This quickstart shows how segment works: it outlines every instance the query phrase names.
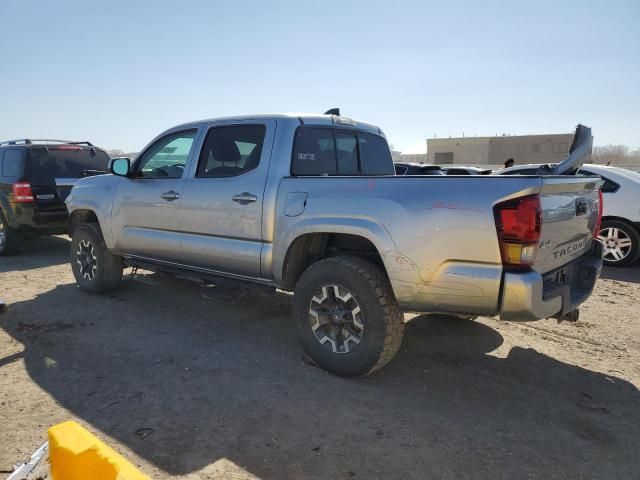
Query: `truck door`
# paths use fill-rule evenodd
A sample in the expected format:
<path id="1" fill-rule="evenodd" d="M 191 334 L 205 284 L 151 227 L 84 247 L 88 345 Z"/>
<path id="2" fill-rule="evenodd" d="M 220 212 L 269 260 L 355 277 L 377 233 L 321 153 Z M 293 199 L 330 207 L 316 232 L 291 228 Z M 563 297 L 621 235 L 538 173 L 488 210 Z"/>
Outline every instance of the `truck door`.
<path id="1" fill-rule="evenodd" d="M 248 121 L 218 122 L 210 126 L 204 139 L 197 163 L 193 167 L 183 190 L 180 219 L 180 230 L 182 234 L 182 252 L 185 265 L 218 272 L 259 278 L 262 243 L 262 206 L 276 124 L 275 120 L 261 121 Z"/>
<path id="2" fill-rule="evenodd" d="M 118 250 L 123 253 L 156 260 L 175 262 L 181 262 L 179 222 L 180 203 L 186 176 L 185 169 L 192 153 L 197 128 L 171 132 L 149 145 L 134 164 L 132 178 L 121 178 L 113 203 L 112 220 L 112 232 Z"/>

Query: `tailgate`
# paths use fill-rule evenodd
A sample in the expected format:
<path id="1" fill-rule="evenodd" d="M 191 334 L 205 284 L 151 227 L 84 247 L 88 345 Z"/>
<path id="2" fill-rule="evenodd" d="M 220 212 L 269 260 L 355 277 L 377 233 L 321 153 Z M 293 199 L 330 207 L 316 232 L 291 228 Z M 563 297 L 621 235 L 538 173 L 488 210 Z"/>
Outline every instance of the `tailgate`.
<path id="1" fill-rule="evenodd" d="M 596 225 L 598 214 L 598 192 L 601 182 L 599 177 L 555 176 L 551 177 L 542 177 L 542 188 L 540 194 L 542 213 L 542 221 L 539 242 L 535 258 L 533 269 L 541 273 L 545 273 L 560 267 L 566 264 L 585 253 L 590 247 L 593 240 L 592 233 Z"/>

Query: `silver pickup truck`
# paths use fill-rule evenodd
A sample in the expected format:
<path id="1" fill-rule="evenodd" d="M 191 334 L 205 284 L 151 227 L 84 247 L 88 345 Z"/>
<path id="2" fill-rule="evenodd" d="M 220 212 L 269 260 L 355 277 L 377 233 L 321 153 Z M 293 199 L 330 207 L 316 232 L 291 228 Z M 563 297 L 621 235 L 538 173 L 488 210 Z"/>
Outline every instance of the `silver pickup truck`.
<path id="1" fill-rule="evenodd" d="M 577 319 L 577 308 L 591 293 L 602 266 L 602 245 L 593 239 L 601 215 L 600 178 L 571 175 L 591 153 L 591 130 L 579 125 L 568 159 L 558 165 L 555 176 L 396 176 L 386 137 L 379 128 L 338 115 L 276 115 L 223 118 L 184 124 L 162 133 L 143 150 L 134 163 L 124 157 L 110 161 L 110 174 L 80 180 L 65 201 L 70 214 L 71 264 L 77 282 L 84 291 L 101 293 L 117 287 L 125 266 L 172 272 L 210 282 L 239 281 L 294 292 L 293 314 L 304 349 L 319 366 L 339 375 L 365 375 L 389 363 L 401 345 L 404 328 L 403 312 L 441 312 L 468 315 L 499 315 L 502 320 L 527 321 L 551 317 Z"/>

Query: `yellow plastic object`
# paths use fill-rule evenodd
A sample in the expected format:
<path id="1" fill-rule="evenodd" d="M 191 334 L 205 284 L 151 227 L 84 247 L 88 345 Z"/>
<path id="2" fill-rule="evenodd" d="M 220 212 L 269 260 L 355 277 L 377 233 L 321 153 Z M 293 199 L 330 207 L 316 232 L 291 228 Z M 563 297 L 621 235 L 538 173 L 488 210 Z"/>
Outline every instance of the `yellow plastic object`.
<path id="1" fill-rule="evenodd" d="M 52 480 L 150 480 L 150 478 L 142 473 L 123 457 L 110 447 L 98 439 L 78 424 L 72 421 L 68 421 L 53 426 L 48 430 L 50 467 Z"/>

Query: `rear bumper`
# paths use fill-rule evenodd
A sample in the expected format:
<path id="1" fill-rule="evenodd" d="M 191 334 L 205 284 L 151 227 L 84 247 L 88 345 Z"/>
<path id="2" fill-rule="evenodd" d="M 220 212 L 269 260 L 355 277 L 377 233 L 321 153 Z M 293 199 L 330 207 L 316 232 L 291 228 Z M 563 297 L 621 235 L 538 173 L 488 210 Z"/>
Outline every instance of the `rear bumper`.
<path id="1" fill-rule="evenodd" d="M 534 271 L 528 272 L 513 272 L 505 273 L 504 278 L 500 314 L 501 320 L 516 321 L 531 321 L 564 315 L 574 310 L 590 296 L 602 269 L 602 244 L 598 241 L 593 241 L 590 251 L 566 265 L 556 270 L 543 274 Z"/>
<path id="2" fill-rule="evenodd" d="M 11 212 L 7 212 L 7 221 L 11 227 L 27 233 L 31 232 L 37 234 L 61 234 L 66 232 L 68 227 L 68 213 L 65 205 L 58 205 L 42 208 L 34 204 L 13 204 Z"/>

